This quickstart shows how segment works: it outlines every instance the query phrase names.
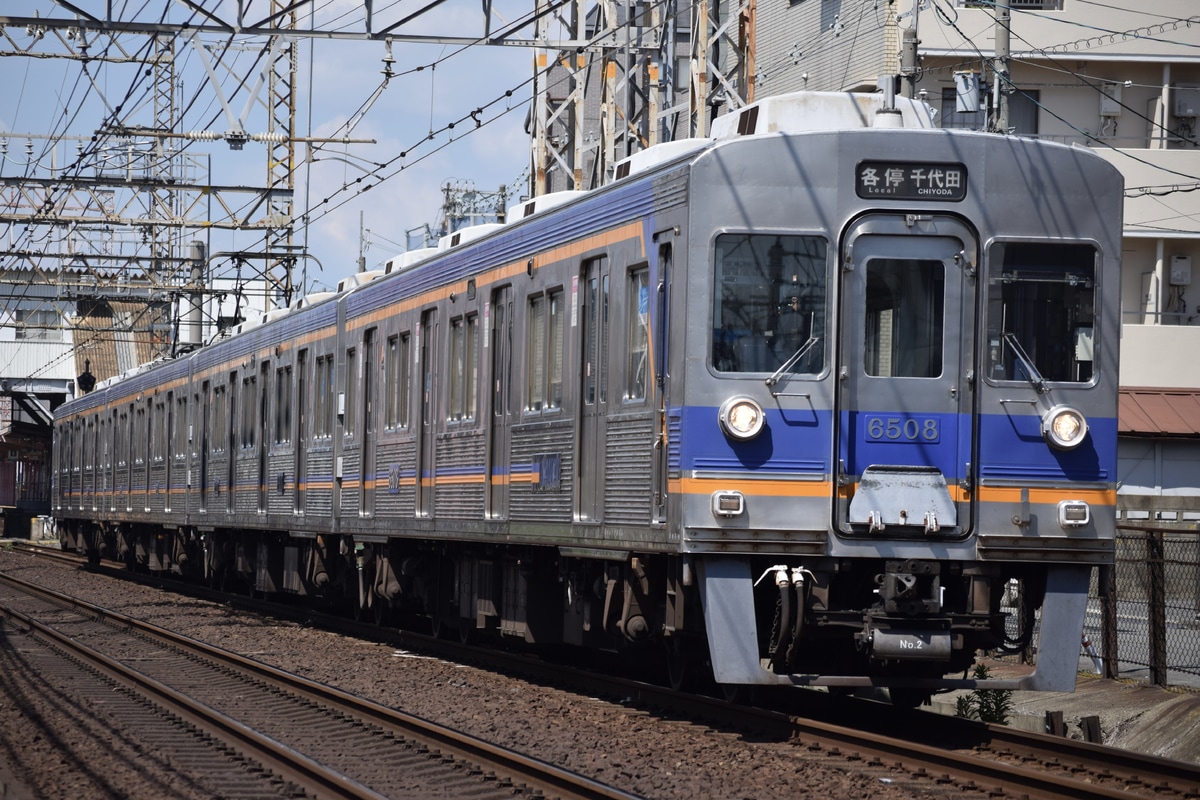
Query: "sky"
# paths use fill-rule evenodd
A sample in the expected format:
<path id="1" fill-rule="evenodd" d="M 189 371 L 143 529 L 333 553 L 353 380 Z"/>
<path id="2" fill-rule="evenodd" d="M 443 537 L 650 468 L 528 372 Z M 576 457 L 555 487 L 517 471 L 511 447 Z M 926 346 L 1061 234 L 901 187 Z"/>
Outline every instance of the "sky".
<path id="1" fill-rule="evenodd" d="M 515 204 L 528 185 L 529 137 L 525 130 L 530 104 L 534 51 L 525 47 L 392 43 L 393 76 L 382 89 L 385 43 L 306 38 L 299 39 L 296 84 L 296 136 L 373 141 L 319 145 L 319 150 L 297 143 L 294 208 L 298 218 L 309 208 L 309 225 L 297 219 L 295 241 L 307 245 L 312 256 L 293 276 L 296 285 L 307 275 L 307 290 L 330 288 L 356 268 L 361 251 L 369 270 L 406 248 L 406 231 L 437 221 L 444 183 L 468 183 L 487 193 L 506 185 Z M 0 58 L 0 81 L 5 99 L 0 105 L 0 131 L 14 134 L 0 160 L 0 175 L 27 175 L 24 134 L 62 134 L 89 138 L 119 102 L 129 124 L 152 126 L 155 114 L 145 65 L 91 63 L 86 72 L 78 60 L 9 56 Z M 246 113 L 244 130 L 250 135 L 268 132 L 269 120 L 264 102 L 246 103 L 260 74 L 264 38 L 205 35 L 176 39 L 178 130 L 227 132 L 231 127 L 220 97 L 236 117 Z M 250 140 L 239 152 L 220 140 L 187 143 L 187 152 L 210 166 L 213 185 L 263 186 L 268 178 L 268 145 Z M 403 33 L 437 36 L 477 36 L 483 32 L 483 13 L 477 0 L 449 0 L 399 29 Z M 361 29 L 362 0 L 319 0 L 311 5 L 317 27 Z M 39 42 L 22 30 L 9 28 L 10 42 L 0 42 L 6 54 L 15 46 L 39 53 L 66 52 L 50 31 Z M 9 0 L 0 14 L 65 18 L 68 12 L 46 0 Z M 209 252 L 262 248 L 262 236 L 211 230 Z M 374 0 L 375 29 L 424 7 L 427 2 Z M 533 2 L 496 2 L 492 30 L 531 13 Z M 157 22 L 162 2 L 116 3 L 122 18 Z M 34 147 L 43 168 L 74 159 L 74 141 L 46 153 L 47 141 L 39 139 Z M 235 19 L 232 2 L 209 0 L 204 5 Z M 123 35 L 119 40 L 130 52 L 144 45 L 148 37 Z M 192 16 L 185 6 L 171 4 L 169 20 L 178 23 Z M 200 46 L 224 56 L 209 55 L 220 91 L 205 69 Z M 0 236 L 19 242 L 23 232 L 0 225 Z M 105 38 L 93 38 L 91 53 L 101 51 Z M 468 116 L 477 108 L 482 123 L 477 129 Z M 445 126 L 468 117 L 449 132 Z M 533 38 L 527 26 L 520 38 Z"/>

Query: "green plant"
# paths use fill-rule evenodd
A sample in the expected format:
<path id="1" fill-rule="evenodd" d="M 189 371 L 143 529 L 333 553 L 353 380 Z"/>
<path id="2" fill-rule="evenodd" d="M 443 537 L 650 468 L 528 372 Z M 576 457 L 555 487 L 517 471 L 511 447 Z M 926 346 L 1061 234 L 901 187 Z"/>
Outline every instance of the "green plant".
<path id="1" fill-rule="evenodd" d="M 956 716 L 992 723 L 1006 724 L 1013 711 L 1012 691 L 1001 689 L 975 689 L 969 694 L 959 696 L 956 701 Z M 977 664 L 974 668 L 973 677 L 979 680 L 986 680 L 989 676 L 989 670 L 985 664 Z"/>

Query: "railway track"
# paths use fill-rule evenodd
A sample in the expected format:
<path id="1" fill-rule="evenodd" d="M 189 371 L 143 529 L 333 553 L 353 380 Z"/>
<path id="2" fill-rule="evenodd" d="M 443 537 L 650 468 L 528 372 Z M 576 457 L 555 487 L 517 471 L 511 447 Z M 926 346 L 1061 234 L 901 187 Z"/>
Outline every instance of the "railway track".
<path id="1" fill-rule="evenodd" d="M 877 703 L 793 690 L 759 697 L 771 710 L 734 705 L 716 699 L 679 693 L 645 683 L 591 673 L 512 654 L 463 646 L 457 643 L 337 619 L 324 620 L 305 609 L 303 616 L 309 624 L 328 625 L 341 632 L 373 638 L 454 661 L 484 662 L 490 668 L 582 694 L 621 698 L 624 705 L 653 714 L 687 718 L 715 727 L 730 728 L 772 741 L 790 741 L 806 758 L 876 775 L 880 781 L 914 791 L 959 798 L 986 797 L 1073 798 L 1085 796 L 1108 797 L 1200 798 L 1200 768 L 1190 764 L 1114 748 L 921 712 L 900 712 Z M 296 613 L 294 608 L 266 603 L 274 614 Z"/>
<path id="2" fill-rule="evenodd" d="M 147 734 L 158 747 L 171 747 L 171 760 L 210 782 L 213 793 L 228 797 L 259 797 L 269 788 L 272 796 L 371 798 L 422 796 L 487 798 L 532 797 L 591 798 L 629 798 L 634 796 L 502 747 L 360 699 L 248 659 L 7 576 L 0 576 L 0 603 L 5 617 L 30 636 L 25 648 L 40 668 L 69 672 L 65 680 L 85 695 L 112 697 L 114 685 L 121 688 L 116 706 L 106 699 L 106 712 Z"/>

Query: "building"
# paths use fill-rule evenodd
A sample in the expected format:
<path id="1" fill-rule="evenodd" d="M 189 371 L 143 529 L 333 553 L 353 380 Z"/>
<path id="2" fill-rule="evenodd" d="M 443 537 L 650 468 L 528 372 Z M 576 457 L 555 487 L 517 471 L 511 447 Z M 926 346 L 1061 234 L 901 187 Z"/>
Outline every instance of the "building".
<path id="1" fill-rule="evenodd" d="M 883 0 L 793 0 L 757 6 L 755 97 L 801 90 L 876 91 L 882 79 L 903 74 L 905 33 L 916 28 L 916 68 L 895 81 L 899 90 L 928 100 L 943 128 L 1006 129 L 1011 133 L 1091 148 L 1123 171 L 1126 185 L 1122 280 L 1120 512 L 1124 520 L 1193 528 L 1200 526 L 1200 349 L 1200 151 L 1196 132 L 1200 107 L 1200 8 L 1191 0 L 1145 0 L 1139 3 L 1101 3 L 1090 0 L 1009 0 L 1008 23 L 998 0 L 936 0 L 930 3 Z"/>

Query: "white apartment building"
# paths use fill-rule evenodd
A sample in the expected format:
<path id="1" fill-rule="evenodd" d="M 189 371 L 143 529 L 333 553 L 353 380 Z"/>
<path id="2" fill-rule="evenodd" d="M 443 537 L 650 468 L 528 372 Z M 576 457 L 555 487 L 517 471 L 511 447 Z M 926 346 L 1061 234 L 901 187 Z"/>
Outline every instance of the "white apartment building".
<path id="1" fill-rule="evenodd" d="M 1200 526 L 1200 145 L 1200 5 L 1193 0 L 1146 0 L 1127 4 L 1112 0 L 1010 0 L 1008 79 L 996 80 L 997 4 L 994 0 L 781 0 L 756 5 L 755 99 L 798 90 L 875 91 L 881 77 L 900 73 L 903 32 L 916 26 L 919 62 L 912 90 L 931 104 L 942 126 L 986 129 L 999 91 L 1007 93 L 1009 132 L 1091 148 L 1119 168 L 1126 178 L 1122 279 L 1120 503 L 1123 520 L 1195 529 Z"/>

